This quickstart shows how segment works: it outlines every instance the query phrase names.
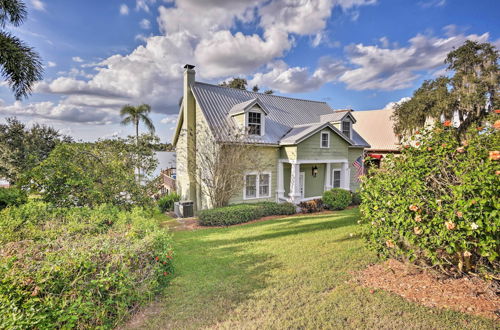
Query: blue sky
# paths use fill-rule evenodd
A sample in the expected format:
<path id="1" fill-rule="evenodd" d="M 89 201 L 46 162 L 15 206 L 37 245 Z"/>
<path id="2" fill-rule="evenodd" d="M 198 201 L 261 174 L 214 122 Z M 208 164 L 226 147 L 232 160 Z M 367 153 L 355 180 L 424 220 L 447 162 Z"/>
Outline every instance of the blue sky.
<path id="1" fill-rule="evenodd" d="M 28 20 L 21 27 L 8 29 L 34 47 L 42 57 L 45 67 L 44 80 L 38 83 L 32 97 L 17 103 L 5 83 L 0 84 L 0 120 L 13 115 L 28 123 L 39 122 L 49 124 L 78 139 L 88 140 L 132 134 L 132 128 L 120 126 L 119 109 L 126 104 L 152 104 L 157 133 L 163 141 L 170 141 L 175 126 L 182 83 L 182 66 L 186 63 L 196 64 L 197 80 L 218 83 L 234 76 L 245 77 L 251 85 L 274 89 L 277 94 L 326 101 L 334 108 L 351 108 L 357 110 L 379 109 L 410 95 L 423 81 L 445 73 L 442 62 L 447 53 L 468 39 L 493 43 L 500 49 L 500 0 L 461 1 L 457 0 L 218 0 L 95 0 L 79 1 L 57 0 L 26 0 L 29 10 Z"/>

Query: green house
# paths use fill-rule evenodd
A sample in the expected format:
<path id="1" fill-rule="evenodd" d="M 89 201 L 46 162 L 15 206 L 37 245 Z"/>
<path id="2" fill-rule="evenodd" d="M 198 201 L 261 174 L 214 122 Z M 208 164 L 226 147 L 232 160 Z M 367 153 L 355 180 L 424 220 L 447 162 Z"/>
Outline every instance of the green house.
<path id="1" fill-rule="evenodd" d="M 216 143 L 224 142 L 227 137 L 227 132 L 235 127 L 246 131 L 246 143 L 252 144 L 260 157 L 266 160 L 264 167 L 258 170 L 241 173 L 241 188 L 231 199 L 231 203 L 240 203 L 265 201 L 290 202 L 296 203 L 321 197 L 324 191 L 335 187 L 356 191 L 359 187 L 358 177 L 362 170 L 362 158 L 364 149 L 371 147 L 352 127 L 356 121 L 350 110 L 333 110 L 328 103 L 253 92 L 203 83 L 195 80 L 194 66 L 186 64 L 184 75 L 183 97 L 180 107 L 179 119 L 173 141 L 177 152 L 177 190 L 183 200 L 192 200 L 198 210 L 211 207 L 209 200 L 203 194 L 196 179 L 196 174 L 202 165 L 197 160 L 196 153 L 197 143 L 208 138 L 199 136 L 201 131 L 208 131 L 211 139 Z"/>

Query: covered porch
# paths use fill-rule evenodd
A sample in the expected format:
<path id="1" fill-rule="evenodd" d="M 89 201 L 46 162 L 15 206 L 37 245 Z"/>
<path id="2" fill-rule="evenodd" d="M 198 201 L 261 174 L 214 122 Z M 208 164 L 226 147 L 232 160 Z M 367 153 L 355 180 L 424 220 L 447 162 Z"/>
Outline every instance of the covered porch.
<path id="1" fill-rule="evenodd" d="M 331 160 L 294 160 L 280 159 L 278 163 L 277 180 L 277 198 L 278 202 L 289 202 L 297 204 L 304 201 L 321 198 L 324 191 L 334 188 L 342 188 L 350 191 L 350 171 L 347 159 Z"/>

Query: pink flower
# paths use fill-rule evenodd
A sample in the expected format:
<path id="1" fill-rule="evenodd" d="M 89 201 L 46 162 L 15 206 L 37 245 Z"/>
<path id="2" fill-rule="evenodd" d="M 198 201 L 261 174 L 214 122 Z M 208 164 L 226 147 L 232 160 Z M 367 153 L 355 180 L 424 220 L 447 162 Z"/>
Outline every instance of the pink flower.
<path id="1" fill-rule="evenodd" d="M 455 150 L 460 153 L 464 153 L 465 152 L 465 148 L 463 147 L 459 147 Z"/>
<path id="2" fill-rule="evenodd" d="M 445 221 L 445 224 L 448 230 L 452 230 L 456 228 L 456 224 L 455 223 L 451 221 L 447 221 L 446 223 Z"/>
<path id="3" fill-rule="evenodd" d="M 418 213 L 415 217 L 415 221 L 417 222 L 421 222 L 422 220 L 422 218 Z"/>
<path id="4" fill-rule="evenodd" d="M 423 233 L 421 232 L 423 232 L 421 228 L 417 227 L 413 227 L 415 228 L 413 230 L 416 235 L 419 235 Z"/>
<path id="5" fill-rule="evenodd" d="M 450 127 L 452 124 L 450 120 L 445 120 L 447 121 L 444 121 L 443 125 L 446 127 Z"/>
<path id="6" fill-rule="evenodd" d="M 394 248 L 395 246 L 394 242 L 391 240 L 387 240 L 386 242 L 386 246 L 390 248 Z"/>
<path id="7" fill-rule="evenodd" d="M 409 207 L 409 211 L 410 210 L 414 212 L 417 212 L 419 208 L 418 207 L 417 205 L 410 205 Z"/>

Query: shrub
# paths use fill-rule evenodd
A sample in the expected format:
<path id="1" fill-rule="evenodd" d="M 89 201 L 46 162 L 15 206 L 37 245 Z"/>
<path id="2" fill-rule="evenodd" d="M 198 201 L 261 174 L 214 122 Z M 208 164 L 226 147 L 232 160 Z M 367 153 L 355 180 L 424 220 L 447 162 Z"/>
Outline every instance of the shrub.
<path id="1" fill-rule="evenodd" d="M 25 193 L 21 190 L 17 188 L 13 187 L 9 187 L 11 188 L 0 188 L 0 210 L 1 210 L 9 206 L 17 206 L 23 204 L 27 201 L 27 197 Z"/>
<path id="2" fill-rule="evenodd" d="M 176 193 L 171 193 L 169 194 L 164 196 L 159 199 L 157 203 L 159 208 L 162 213 L 164 213 L 168 211 L 172 211 L 174 207 L 174 203 L 179 201 L 180 199 L 180 195 Z"/>
<path id="3" fill-rule="evenodd" d="M 299 203 L 299 207 L 301 208 L 301 212 L 304 213 L 310 213 L 319 212 L 323 210 L 324 210 L 323 200 L 319 199 L 313 199 L 315 200 L 306 201 Z"/>
<path id="4" fill-rule="evenodd" d="M 370 246 L 380 254 L 435 267 L 447 273 L 451 271 L 482 272 L 499 273 L 500 230 L 500 218 L 499 214 L 500 202 L 500 164 L 497 155 L 500 144 L 500 132 L 492 128 L 470 129 L 466 134 L 465 140 L 458 140 L 455 128 L 436 124 L 436 128 L 414 136 L 412 146 L 405 146 L 400 156 L 386 158 L 386 169 L 372 172 L 369 179 L 365 179 L 362 192 L 363 202 L 361 208 L 365 234 Z"/>
<path id="5" fill-rule="evenodd" d="M 271 202 L 261 202 L 263 203 L 243 204 L 239 204 L 208 210 L 201 211 L 198 216 L 200 225 L 209 226 L 227 226 L 251 221 L 262 217 L 274 215 L 290 215 L 296 213 L 296 208 L 294 204 L 288 203 L 284 203 L 280 204 Z"/>
<path id="6" fill-rule="evenodd" d="M 334 188 L 324 192 L 322 200 L 326 207 L 333 210 L 342 210 L 351 204 L 351 192 L 340 188 Z"/>
<path id="7" fill-rule="evenodd" d="M 64 143 L 57 146 L 46 159 L 30 171 L 24 174 L 22 180 L 23 186 L 40 195 L 44 201 L 60 207 L 84 206 L 93 207 L 103 203 L 116 205 L 126 209 L 139 205 L 143 206 L 147 204 L 152 206 L 153 202 L 148 193 L 149 185 L 141 185 L 138 181 L 134 172 L 137 157 L 133 151 L 134 147 L 119 140 L 106 140 L 93 143 Z"/>
<path id="8" fill-rule="evenodd" d="M 7 208 L 0 212 L 0 324 L 6 328 L 112 328 L 129 315 L 131 310 L 140 304 L 147 301 L 169 281 L 172 270 L 171 237 L 144 211 L 135 208 L 130 212 L 124 212 L 113 206 L 102 205 L 94 209 L 84 207 L 63 209 L 40 202 L 30 202 L 19 207 Z"/>
<path id="9" fill-rule="evenodd" d="M 351 204 L 356 206 L 361 204 L 362 203 L 361 194 L 360 192 L 352 192 L 351 195 L 351 200 L 352 198 Z"/>

